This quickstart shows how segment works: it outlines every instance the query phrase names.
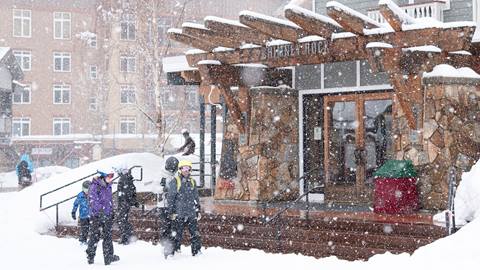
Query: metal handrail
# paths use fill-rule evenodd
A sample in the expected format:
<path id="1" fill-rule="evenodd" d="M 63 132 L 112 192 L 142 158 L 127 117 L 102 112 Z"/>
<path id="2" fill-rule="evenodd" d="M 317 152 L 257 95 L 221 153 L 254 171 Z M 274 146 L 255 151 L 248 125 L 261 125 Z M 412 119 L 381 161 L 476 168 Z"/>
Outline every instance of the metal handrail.
<path id="1" fill-rule="evenodd" d="M 455 211 L 455 202 L 454 202 L 456 190 L 456 179 L 455 170 L 452 166 L 449 170 L 448 187 L 448 193 L 447 210 L 445 213 L 446 223 L 446 227 L 447 233 L 448 235 L 452 234 L 456 232 Z M 451 223 L 450 225 L 450 221 L 451 219 Z"/>
<path id="2" fill-rule="evenodd" d="M 265 215 L 265 225 L 271 222 L 276 219 L 282 214 L 289 209 L 296 203 L 313 191 L 319 187 L 314 187 L 312 188 L 303 194 L 293 201 L 289 202 L 283 209 L 279 211 L 274 215 L 270 218 L 267 218 Z M 307 207 L 307 214 L 309 210 L 309 207 Z M 308 217 L 308 214 L 307 215 Z"/>

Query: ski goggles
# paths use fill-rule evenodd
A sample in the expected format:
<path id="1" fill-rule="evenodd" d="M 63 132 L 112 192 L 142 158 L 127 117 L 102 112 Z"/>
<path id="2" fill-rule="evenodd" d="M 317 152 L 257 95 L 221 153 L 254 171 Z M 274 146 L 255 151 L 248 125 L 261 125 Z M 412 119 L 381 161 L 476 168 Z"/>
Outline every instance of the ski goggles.
<path id="1" fill-rule="evenodd" d="M 189 166 L 185 166 L 179 169 L 183 172 L 190 172 L 192 170 Z"/>

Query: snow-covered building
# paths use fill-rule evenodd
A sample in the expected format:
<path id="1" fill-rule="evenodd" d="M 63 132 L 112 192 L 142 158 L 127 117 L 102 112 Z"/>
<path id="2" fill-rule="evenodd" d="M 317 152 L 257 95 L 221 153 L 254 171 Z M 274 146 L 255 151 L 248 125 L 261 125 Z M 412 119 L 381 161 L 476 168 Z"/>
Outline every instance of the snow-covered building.
<path id="1" fill-rule="evenodd" d="M 308 192 L 311 200 L 372 205 L 375 172 L 388 159 L 411 160 L 419 174 L 417 187 L 419 191 L 421 207 L 425 209 L 444 209 L 447 199 L 448 167 L 454 167 L 458 173 L 469 169 L 480 155 L 478 112 L 479 83 L 477 51 L 478 41 L 473 37 L 476 27 L 474 22 L 461 22 L 473 19 L 473 8 L 467 1 L 421 1 L 398 6 L 391 0 L 375 1 L 355 1 L 351 8 L 335 1 L 314 3 L 315 12 L 291 4 L 284 8 L 286 20 L 248 11 L 240 11 L 239 22 L 206 16 L 203 26 L 183 25 L 181 29 L 170 29 L 169 34 L 172 39 L 183 42 L 203 51 L 186 52 L 188 63 L 199 70 L 202 84 L 200 94 L 212 89 L 225 98 L 229 113 L 225 122 L 224 145 L 234 145 L 223 149 L 221 167 L 217 199 L 270 200 L 284 190 L 296 190 L 300 195 Z M 275 84 L 265 78 L 280 67 L 294 67 L 292 88 L 256 88 L 251 86 Z M 244 74 L 263 74 L 255 81 Z M 379 11 L 386 19 L 374 16 L 375 10 Z"/>

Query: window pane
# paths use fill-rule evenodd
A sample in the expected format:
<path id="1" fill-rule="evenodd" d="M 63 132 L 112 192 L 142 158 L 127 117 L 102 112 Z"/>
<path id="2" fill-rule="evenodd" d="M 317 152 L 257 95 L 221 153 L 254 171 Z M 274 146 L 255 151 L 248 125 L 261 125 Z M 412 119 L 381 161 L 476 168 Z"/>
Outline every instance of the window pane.
<path id="1" fill-rule="evenodd" d="M 55 63 L 55 67 L 53 68 L 57 71 L 60 71 L 62 66 L 61 61 L 62 60 L 58 57 L 56 57 L 54 63 Z"/>
<path id="2" fill-rule="evenodd" d="M 12 135 L 15 136 L 21 136 L 21 124 L 17 122 L 14 122 L 12 125 Z"/>
<path id="3" fill-rule="evenodd" d="M 61 91 L 59 90 L 55 90 L 54 93 L 54 102 L 56 103 L 60 103 L 61 101 Z"/>
<path id="4" fill-rule="evenodd" d="M 63 27 L 64 25 L 63 32 L 63 38 L 68 39 L 70 38 L 70 23 L 69 21 L 65 21 Z"/>
<path id="5" fill-rule="evenodd" d="M 23 123 L 22 126 L 22 136 L 28 136 L 30 132 L 29 129 L 29 125 L 30 127 L 29 123 Z"/>
<path id="6" fill-rule="evenodd" d="M 23 20 L 23 35 L 21 36 L 30 36 L 30 21 L 29 19 L 27 20 Z"/>
<path id="7" fill-rule="evenodd" d="M 70 57 L 65 57 L 64 60 L 64 66 L 63 71 L 70 71 Z"/>
<path id="8" fill-rule="evenodd" d="M 24 90 L 23 93 L 23 102 L 25 103 L 29 103 L 30 101 L 30 91 L 28 90 Z"/>
<path id="9" fill-rule="evenodd" d="M 65 90 L 64 92 L 63 90 L 63 98 L 62 102 L 65 103 L 69 103 L 70 101 L 70 92 L 69 90 Z"/>
<path id="10" fill-rule="evenodd" d="M 55 35 L 55 38 L 61 38 L 61 22 L 57 21 L 54 24 L 55 28 L 54 26 L 55 30 L 54 28 Z"/>
<path id="11" fill-rule="evenodd" d="M 21 20 L 16 18 L 15 20 L 14 18 L 14 35 L 17 36 L 21 36 L 22 34 L 21 30 L 22 28 L 22 24 Z"/>
<path id="12" fill-rule="evenodd" d="M 59 123 L 54 123 L 54 135 L 61 135 L 61 124 Z"/>
<path id="13" fill-rule="evenodd" d="M 324 72 L 324 76 L 325 82 L 324 81 L 325 88 L 345 87 L 354 86 L 356 85 L 356 61 L 350 61 L 348 62 L 340 62 L 325 64 Z"/>

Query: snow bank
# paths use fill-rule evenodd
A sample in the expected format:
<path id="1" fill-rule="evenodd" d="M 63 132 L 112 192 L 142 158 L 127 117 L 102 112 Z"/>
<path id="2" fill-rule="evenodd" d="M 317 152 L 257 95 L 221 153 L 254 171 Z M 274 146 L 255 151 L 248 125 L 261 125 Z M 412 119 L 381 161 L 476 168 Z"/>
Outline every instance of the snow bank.
<path id="1" fill-rule="evenodd" d="M 469 172 L 462 173 L 462 178 L 457 189 L 455 199 L 455 217 L 457 225 L 463 225 L 479 217 L 480 217 L 480 159 L 472 168 Z M 436 223 L 443 224 L 445 223 L 445 211 L 434 216 L 434 220 Z"/>

